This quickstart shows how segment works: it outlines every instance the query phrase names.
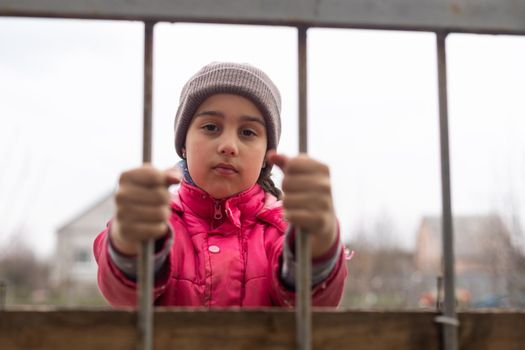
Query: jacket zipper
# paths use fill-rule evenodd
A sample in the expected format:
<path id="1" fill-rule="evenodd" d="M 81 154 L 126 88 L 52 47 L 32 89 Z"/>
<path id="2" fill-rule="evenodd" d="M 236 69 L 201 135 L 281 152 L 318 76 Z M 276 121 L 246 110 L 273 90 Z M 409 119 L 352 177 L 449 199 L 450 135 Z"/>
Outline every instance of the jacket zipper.
<path id="1" fill-rule="evenodd" d="M 246 268 L 247 260 L 246 262 L 247 254 L 247 243 L 240 231 L 239 236 L 239 243 L 241 250 L 241 257 L 243 265 L 243 273 L 241 285 L 241 293 L 240 306 L 242 306 L 244 298 L 246 292 L 245 288 L 246 280 Z M 214 220 L 218 221 L 223 218 L 222 207 L 222 201 L 216 200 L 214 203 Z"/>
<path id="2" fill-rule="evenodd" d="M 214 219 L 217 220 L 221 220 L 223 216 L 222 211 L 221 205 L 221 201 L 215 201 L 214 206 Z"/>

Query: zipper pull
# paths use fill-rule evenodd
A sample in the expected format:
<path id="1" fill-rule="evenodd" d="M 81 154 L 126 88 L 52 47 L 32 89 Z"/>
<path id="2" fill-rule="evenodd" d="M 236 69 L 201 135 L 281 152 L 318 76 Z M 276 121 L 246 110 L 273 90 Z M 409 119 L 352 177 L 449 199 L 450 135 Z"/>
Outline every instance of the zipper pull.
<path id="1" fill-rule="evenodd" d="M 219 201 L 217 201 L 215 202 L 214 213 L 214 218 L 215 220 L 219 220 L 222 219 L 222 215 L 221 206 Z"/>

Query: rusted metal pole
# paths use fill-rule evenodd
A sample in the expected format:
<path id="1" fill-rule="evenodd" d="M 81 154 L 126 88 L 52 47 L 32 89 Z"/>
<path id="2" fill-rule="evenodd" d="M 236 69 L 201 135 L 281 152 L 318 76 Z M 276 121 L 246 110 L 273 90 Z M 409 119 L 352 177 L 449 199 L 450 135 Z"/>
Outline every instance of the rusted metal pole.
<path id="1" fill-rule="evenodd" d="M 300 350 L 311 350 L 311 258 L 310 239 L 309 235 L 304 232 L 298 232 L 296 236 L 297 271 L 296 280 L 296 330 L 297 348 Z M 307 27 L 298 27 L 298 58 L 299 124 L 299 152 L 303 153 L 307 153 Z"/>
<path id="2" fill-rule="evenodd" d="M 456 316 L 455 303 L 455 283 L 453 233 L 453 226 L 451 196 L 450 166 L 449 153 L 448 109 L 447 94 L 446 50 L 445 46 L 447 34 L 437 32 L 437 39 L 438 86 L 439 96 L 440 136 L 441 164 L 442 194 L 442 230 L 443 268 L 444 296 L 443 311 L 442 315 L 437 317 L 436 321 L 442 324 L 442 341 L 443 349 L 448 350 L 458 350 L 457 328 L 459 324 Z"/>
<path id="3" fill-rule="evenodd" d="M 153 289 L 154 279 L 153 262 L 154 244 L 153 240 L 150 240 L 142 244 L 139 255 L 138 276 L 138 308 L 138 341 L 137 345 L 139 350 L 153 350 Z M 151 163 L 152 155 L 152 92 L 153 58 L 153 36 L 154 22 L 145 22 L 144 41 L 144 78 L 143 125 L 143 163 Z"/>
<path id="4" fill-rule="evenodd" d="M 5 282 L 4 281 L 0 281 L 0 311 L 1 311 L 5 310 L 6 306 L 6 295 L 7 295 L 6 291 L 7 287 Z"/>

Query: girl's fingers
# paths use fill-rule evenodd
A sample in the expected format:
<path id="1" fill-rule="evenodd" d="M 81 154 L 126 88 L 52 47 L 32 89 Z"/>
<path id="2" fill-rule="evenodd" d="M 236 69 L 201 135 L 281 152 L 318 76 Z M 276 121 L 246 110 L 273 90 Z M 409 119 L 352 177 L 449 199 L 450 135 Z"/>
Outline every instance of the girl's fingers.
<path id="1" fill-rule="evenodd" d="M 266 158 L 269 163 L 276 165 L 284 172 L 285 169 L 287 165 L 289 159 L 286 155 L 279 154 L 274 150 L 269 150 L 267 153 Z"/>
<path id="2" fill-rule="evenodd" d="M 116 216 L 119 221 L 128 223 L 139 222 L 152 223 L 167 222 L 170 216 L 171 212 L 170 207 L 163 205 L 152 206 L 148 205 L 133 204 L 135 205 L 124 205 L 117 208 Z"/>
<path id="3" fill-rule="evenodd" d="M 285 176 L 282 182 L 282 190 L 287 194 L 291 194 L 297 192 L 304 192 L 311 193 L 313 192 L 317 195 L 325 193 L 330 195 L 331 191 L 331 183 L 329 178 L 325 176 L 312 175 L 308 174 L 299 174 L 295 175 L 291 175 Z"/>
<path id="4" fill-rule="evenodd" d="M 323 163 L 311 158 L 305 154 L 301 154 L 293 158 L 289 158 L 285 155 L 279 154 L 274 150 L 269 150 L 266 157 L 267 161 L 278 166 L 282 170 L 285 175 L 302 174 L 320 174 L 329 175 L 329 167 Z"/>
<path id="5" fill-rule="evenodd" d="M 165 185 L 165 175 L 161 172 L 155 168 L 148 164 L 144 164 L 143 166 L 123 172 L 120 177 L 119 184 L 122 185 L 130 183 L 146 187 L 153 187 L 158 186 Z"/>
<path id="6" fill-rule="evenodd" d="M 291 157 L 287 163 L 286 170 L 286 175 L 305 174 L 316 174 L 329 176 L 330 172 L 328 166 L 310 157 L 305 154 L 301 154 L 296 157 L 292 158 Z"/>
<path id="7" fill-rule="evenodd" d="M 285 218 L 292 224 L 302 229 L 312 233 L 317 233 L 323 230 L 326 224 L 323 216 L 317 215 L 312 215 L 312 210 L 291 210 L 285 212 Z"/>
<path id="8" fill-rule="evenodd" d="M 317 196 L 309 194 L 301 193 L 296 193 L 292 194 L 286 194 L 283 198 L 283 206 L 287 211 L 296 210 L 308 210 L 312 211 L 311 215 L 316 215 L 320 212 L 327 212 L 332 210 L 331 198 L 324 196 Z"/>
<path id="9" fill-rule="evenodd" d="M 126 241 L 133 242 L 144 241 L 144 240 L 160 238 L 164 236 L 168 231 L 168 227 L 167 223 L 149 223 L 139 222 L 133 223 L 119 222 L 119 227 L 121 234 Z"/>
<path id="10" fill-rule="evenodd" d="M 138 242 L 150 239 L 160 238 L 165 235 L 168 229 L 168 221 L 171 214 L 170 204 L 171 198 L 168 188 L 169 185 L 180 183 L 182 176 L 182 172 L 174 168 L 163 171 L 159 171 L 147 163 L 141 167 L 124 172 L 121 176 L 119 182 L 119 188 L 115 196 L 115 200 L 117 205 L 113 232 L 115 237 L 120 237 L 121 247 L 127 248 L 129 252 L 133 252 L 128 243 Z"/>
<path id="11" fill-rule="evenodd" d="M 180 183 L 182 178 L 183 178 L 183 173 L 181 168 L 179 167 L 173 167 L 164 171 L 165 179 L 165 184 L 168 186 Z"/>
<path id="12" fill-rule="evenodd" d="M 145 188 L 145 187 L 132 184 L 128 184 L 121 186 L 115 196 L 115 199 L 118 206 L 133 204 L 156 205 L 169 205 L 170 201 L 170 194 L 166 187 L 162 186 L 151 188 Z"/>
<path id="13" fill-rule="evenodd" d="M 165 171 L 161 171 L 153 167 L 149 164 L 144 164 L 142 166 L 122 173 L 119 182 L 120 185 L 129 184 L 133 184 L 145 187 L 167 186 L 180 183 L 182 176 L 181 170 L 175 167 L 169 169 Z"/>

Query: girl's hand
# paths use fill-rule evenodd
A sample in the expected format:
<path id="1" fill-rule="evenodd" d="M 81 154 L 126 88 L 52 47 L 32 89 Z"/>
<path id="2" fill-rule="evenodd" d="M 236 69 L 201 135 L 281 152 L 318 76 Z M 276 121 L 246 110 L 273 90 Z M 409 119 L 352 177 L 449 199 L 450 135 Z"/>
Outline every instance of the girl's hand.
<path id="1" fill-rule="evenodd" d="M 147 164 L 140 167 L 122 173 L 119 180 L 119 188 L 115 195 L 116 207 L 116 214 L 112 222 L 110 232 L 111 239 L 117 250 L 124 254 L 133 255 L 138 253 L 139 246 L 142 241 L 159 238 L 165 235 L 168 231 L 168 221 L 171 214 L 168 186 L 179 183 L 181 178 L 180 172 L 173 169 L 165 171 L 160 171 Z"/>
<path id="2" fill-rule="evenodd" d="M 278 154 L 272 150 L 267 153 L 267 161 L 276 165 L 283 171 L 284 176 L 282 184 L 282 189 L 284 193 L 283 204 L 285 211 L 285 218 L 292 224 L 300 229 L 312 234 L 312 258 L 319 257 L 326 253 L 333 245 L 337 236 L 336 230 L 337 226 L 332 197 L 330 176 L 328 166 L 311 158 L 304 154 L 291 158 Z"/>

